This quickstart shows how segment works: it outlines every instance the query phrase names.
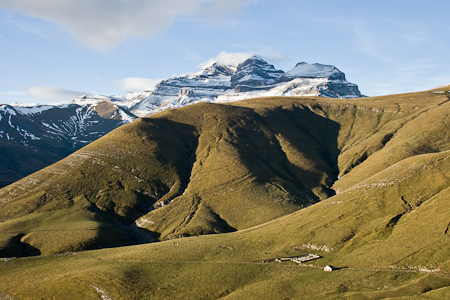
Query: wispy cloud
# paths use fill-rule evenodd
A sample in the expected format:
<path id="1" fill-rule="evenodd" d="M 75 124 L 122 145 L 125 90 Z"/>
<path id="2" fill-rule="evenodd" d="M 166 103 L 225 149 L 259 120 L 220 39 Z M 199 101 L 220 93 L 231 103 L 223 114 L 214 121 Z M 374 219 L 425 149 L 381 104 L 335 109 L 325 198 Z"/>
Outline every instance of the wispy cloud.
<path id="1" fill-rule="evenodd" d="M 270 63 L 279 63 L 290 59 L 288 55 L 283 53 L 276 52 L 268 49 L 263 50 L 255 52 L 232 52 L 222 51 L 216 56 L 211 58 L 204 62 L 199 64 L 198 67 L 203 67 L 208 66 L 216 62 L 222 64 L 236 66 L 240 63 L 243 62 L 254 55 L 258 55 Z"/>
<path id="2" fill-rule="evenodd" d="M 155 79 L 143 78 L 135 77 L 132 77 L 123 79 L 117 80 L 115 80 L 115 84 L 120 88 L 125 91 L 140 92 L 148 90 L 153 90 L 156 84 L 158 84 L 163 79 Z"/>
<path id="3" fill-rule="evenodd" d="M 50 40 L 51 40 L 50 38 L 41 31 L 36 28 L 23 23 L 18 23 L 14 22 L 17 27 L 23 31 L 33 35 L 35 35 L 43 39 Z"/>
<path id="4" fill-rule="evenodd" d="M 58 87 L 52 86 L 37 86 L 33 87 L 29 87 L 26 91 L 30 96 L 40 99 L 45 100 L 69 101 L 83 95 L 89 95 L 89 93 L 78 91 L 70 90 Z"/>
<path id="5" fill-rule="evenodd" d="M 358 83 L 360 89 L 362 93 L 371 96 L 394 94 L 406 91 L 410 92 L 421 91 L 432 89 L 438 85 L 450 82 L 450 75 L 446 72 L 442 72 L 440 65 L 426 60 L 419 60 L 407 64 L 394 66 L 385 70 L 370 74 L 359 78 Z M 434 74 L 431 76 L 428 74 Z"/>
<path id="6" fill-rule="evenodd" d="M 399 22 L 394 20 L 384 21 L 383 27 L 376 22 L 362 22 L 364 21 L 350 22 L 347 24 L 354 36 L 354 43 L 361 52 L 369 56 L 384 62 L 393 62 L 404 56 L 406 52 L 412 51 L 418 47 L 429 45 L 433 38 L 429 33 L 418 24 L 412 24 Z"/>
<path id="7" fill-rule="evenodd" d="M 278 65 L 284 62 L 292 60 L 291 59 L 291 58 L 288 54 L 274 51 L 270 49 L 266 49 L 266 50 L 261 51 L 259 55 L 261 55 L 264 59 L 270 63 L 277 65 Z"/>
<path id="8" fill-rule="evenodd" d="M 342 36 L 342 40 L 349 42 L 348 46 L 352 51 L 380 61 L 386 63 L 394 63 L 405 56 L 405 52 L 418 47 L 422 47 L 430 44 L 434 38 L 429 25 L 422 20 L 388 15 L 384 15 L 379 17 L 376 15 L 358 14 L 358 7 L 360 8 L 366 5 L 356 5 L 354 13 L 337 13 L 326 11 L 321 14 L 314 14 L 302 10 L 298 11 L 299 17 L 306 23 L 313 27 L 315 26 L 332 33 L 336 36 Z M 290 34 L 297 35 L 295 31 Z"/>
<path id="9" fill-rule="evenodd" d="M 42 0 L 38 1 L 32 0 L 1 0 L 0 8 L 18 11 L 28 15 L 40 18 L 58 24 L 73 34 L 73 36 L 89 47 L 101 51 L 108 51 L 121 43 L 128 37 L 136 37 L 151 38 L 158 34 L 162 33 L 170 27 L 179 15 L 192 15 L 199 14 L 213 19 L 219 22 L 225 18 L 235 13 L 251 3 L 258 2 L 254 0 L 136 0 L 132 1 L 126 0 Z"/>
<path id="10" fill-rule="evenodd" d="M 257 53 L 251 52 L 240 52 L 230 53 L 226 51 L 222 51 L 215 57 L 213 57 L 202 63 L 197 66 L 200 67 L 205 67 L 217 62 L 217 63 L 222 64 L 236 66 L 240 63 L 246 60 L 252 56 L 256 54 Z"/>

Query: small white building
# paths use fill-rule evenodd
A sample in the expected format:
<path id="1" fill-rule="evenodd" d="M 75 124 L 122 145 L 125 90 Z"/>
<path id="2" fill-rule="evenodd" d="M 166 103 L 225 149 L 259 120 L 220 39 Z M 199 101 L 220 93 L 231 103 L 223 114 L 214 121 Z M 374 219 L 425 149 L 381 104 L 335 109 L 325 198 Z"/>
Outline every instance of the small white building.
<path id="1" fill-rule="evenodd" d="M 324 267 L 324 271 L 331 272 L 336 269 L 331 265 L 328 265 Z"/>

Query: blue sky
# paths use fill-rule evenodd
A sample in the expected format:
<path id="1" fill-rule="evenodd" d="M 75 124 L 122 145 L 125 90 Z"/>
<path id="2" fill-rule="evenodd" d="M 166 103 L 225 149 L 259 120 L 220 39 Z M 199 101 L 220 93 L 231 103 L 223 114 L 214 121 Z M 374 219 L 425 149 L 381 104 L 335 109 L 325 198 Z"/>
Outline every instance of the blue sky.
<path id="1" fill-rule="evenodd" d="M 229 63 L 236 63 L 253 54 L 259 54 L 278 69 L 289 71 L 299 62 L 332 64 L 345 73 L 348 80 L 357 84 L 363 94 L 371 96 L 419 91 L 450 83 L 450 28 L 449 24 L 450 0 L 392 0 L 388 1 L 324 0 L 308 1 L 296 0 L 72 0 L 0 0 L 0 103 L 54 103 L 67 102 L 83 94 L 122 95 L 129 91 L 150 90 L 157 81 L 178 75 L 197 72 L 204 63 L 217 59 Z"/>

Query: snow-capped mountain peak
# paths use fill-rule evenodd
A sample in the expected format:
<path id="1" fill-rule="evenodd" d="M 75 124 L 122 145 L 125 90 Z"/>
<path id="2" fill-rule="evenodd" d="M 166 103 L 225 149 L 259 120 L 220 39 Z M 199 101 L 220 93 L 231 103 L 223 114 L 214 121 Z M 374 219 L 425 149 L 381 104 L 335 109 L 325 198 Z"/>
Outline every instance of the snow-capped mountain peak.
<path id="1" fill-rule="evenodd" d="M 225 76 L 229 76 L 233 75 L 236 71 L 236 67 L 226 65 L 218 63 L 214 63 L 214 64 L 209 65 L 202 68 L 194 75 L 201 76 L 217 76 L 221 75 Z"/>
<path id="2" fill-rule="evenodd" d="M 339 98 L 350 98 L 361 97 L 358 86 L 345 80 L 345 74 L 333 66 L 329 65 L 300 63 L 294 68 L 285 74 L 283 70 L 278 70 L 259 56 L 252 56 L 236 67 L 217 63 L 213 63 L 204 67 L 198 72 L 192 75 L 179 77 L 174 77 L 160 82 L 149 96 L 130 108 L 131 113 L 142 117 L 170 108 L 175 108 L 198 102 L 226 102 L 266 96 L 319 96 Z"/>
<path id="3" fill-rule="evenodd" d="M 97 97 L 95 103 L 82 105 L 76 104 L 22 106 L 0 105 L 0 140 L 2 139 L 25 146 L 30 146 L 37 149 L 50 145 L 56 142 L 60 144 L 60 148 L 70 149 L 69 152 L 76 150 L 102 136 L 118 126 L 131 122 L 137 117 L 125 109 L 111 102 L 98 100 L 108 100 L 107 96 L 103 98 Z"/>
<path id="4" fill-rule="evenodd" d="M 72 104 L 82 105 L 89 105 L 97 103 L 106 102 L 110 102 L 117 105 L 121 107 L 129 108 L 149 96 L 153 91 L 143 91 L 145 92 L 135 93 L 131 92 L 126 94 L 125 96 L 115 95 L 110 96 L 96 95 L 87 95 L 81 96 L 72 101 Z"/>
<path id="5" fill-rule="evenodd" d="M 300 62 L 291 70 L 287 72 L 283 75 L 282 81 L 286 81 L 295 78 L 326 78 L 334 80 L 345 80 L 345 74 L 339 70 L 335 66 L 329 65 L 325 65 L 316 63 L 314 64 L 309 64 L 305 62 Z"/>
<path id="6" fill-rule="evenodd" d="M 39 114 L 54 107 L 53 105 L 35 105 L 33 106 L 19 106 L 15 107 L 15 110 L 25 115 L 32 115 Z"/>
<path id="7" fill-rule="evenodd" d="M 276 70 L 273 65 L 268 64 L 265 60 L 258 56 L 252 56 L 252 57 L 243 62 L 238 65 L 236 72 L 231 78 L 231 85 L 235 90 L 236 92 L 240 92 L 249 90 L 248 86 L 249 87 L 261 86 L 265 86 L 274 84 L 277 79 L 282 76 L 284 72 L 280 70 Z"/>
<path id="8" fill-rule="evenodd" d="M 254 55 L 252 56 L 245 61 L 243 62 L 254 61 L 259 61 L 264 64 L 268 64 L 267 63 L 260 55 Z"/>
<path id="9" fill-rule="evenodd" d="M 4 105 L 0 105 L 0 117 L 1 119 L 1 115 L 16 115 L 16 111 L 9 105 L 3 104 Z"/>

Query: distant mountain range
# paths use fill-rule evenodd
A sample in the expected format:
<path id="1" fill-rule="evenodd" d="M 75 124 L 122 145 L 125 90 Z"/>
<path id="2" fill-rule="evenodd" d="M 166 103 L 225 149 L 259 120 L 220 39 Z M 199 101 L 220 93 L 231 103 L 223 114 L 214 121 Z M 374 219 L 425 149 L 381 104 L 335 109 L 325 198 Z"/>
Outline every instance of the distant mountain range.
<path id="1" fill-rule="evenodd" d="M 330 65 L 300 63 L 288 72 L 278 70 L 258 56 L 253 56 L 236 67 L 217 63 L 204 67 L 196 74 L 180 77 L 174 77 L 160 82 L 153 91 L 147 91 L 123 95 L 103 96 L 99 95 L 79 97 L 67 105 L 40 105 L 24 107 L 4 104 L 0 106 L 0 161 L 4 167 L 0 171 L 0 187 L 9 184 L 59 160 L 93 141 L 119 126 L 131 122 L 138 117 L 144 117 L 171 108 L 178 108 L 186 105 L 200 102 L 221 103 L 259 97 L 280 96 L 320 96 L 334 98 L 353 98 L 362 97 L 356 85 L 345 80 L 345 73 Z"/>
<path id="2" fill-rule="evenodd" d="M 0 186 L 4 186 L 59 160 L 99 138 L 118 126 L 133 121 L 136 117 L 125 109 L 110 102 L 100 102 L 81 106 L 76 104 L 56 106 L 48 105 L 42 105 L 31 107 L 22 107 L 7 105 L 0 105 L 0 163 L 2 167 L 0 171 Z"/>

